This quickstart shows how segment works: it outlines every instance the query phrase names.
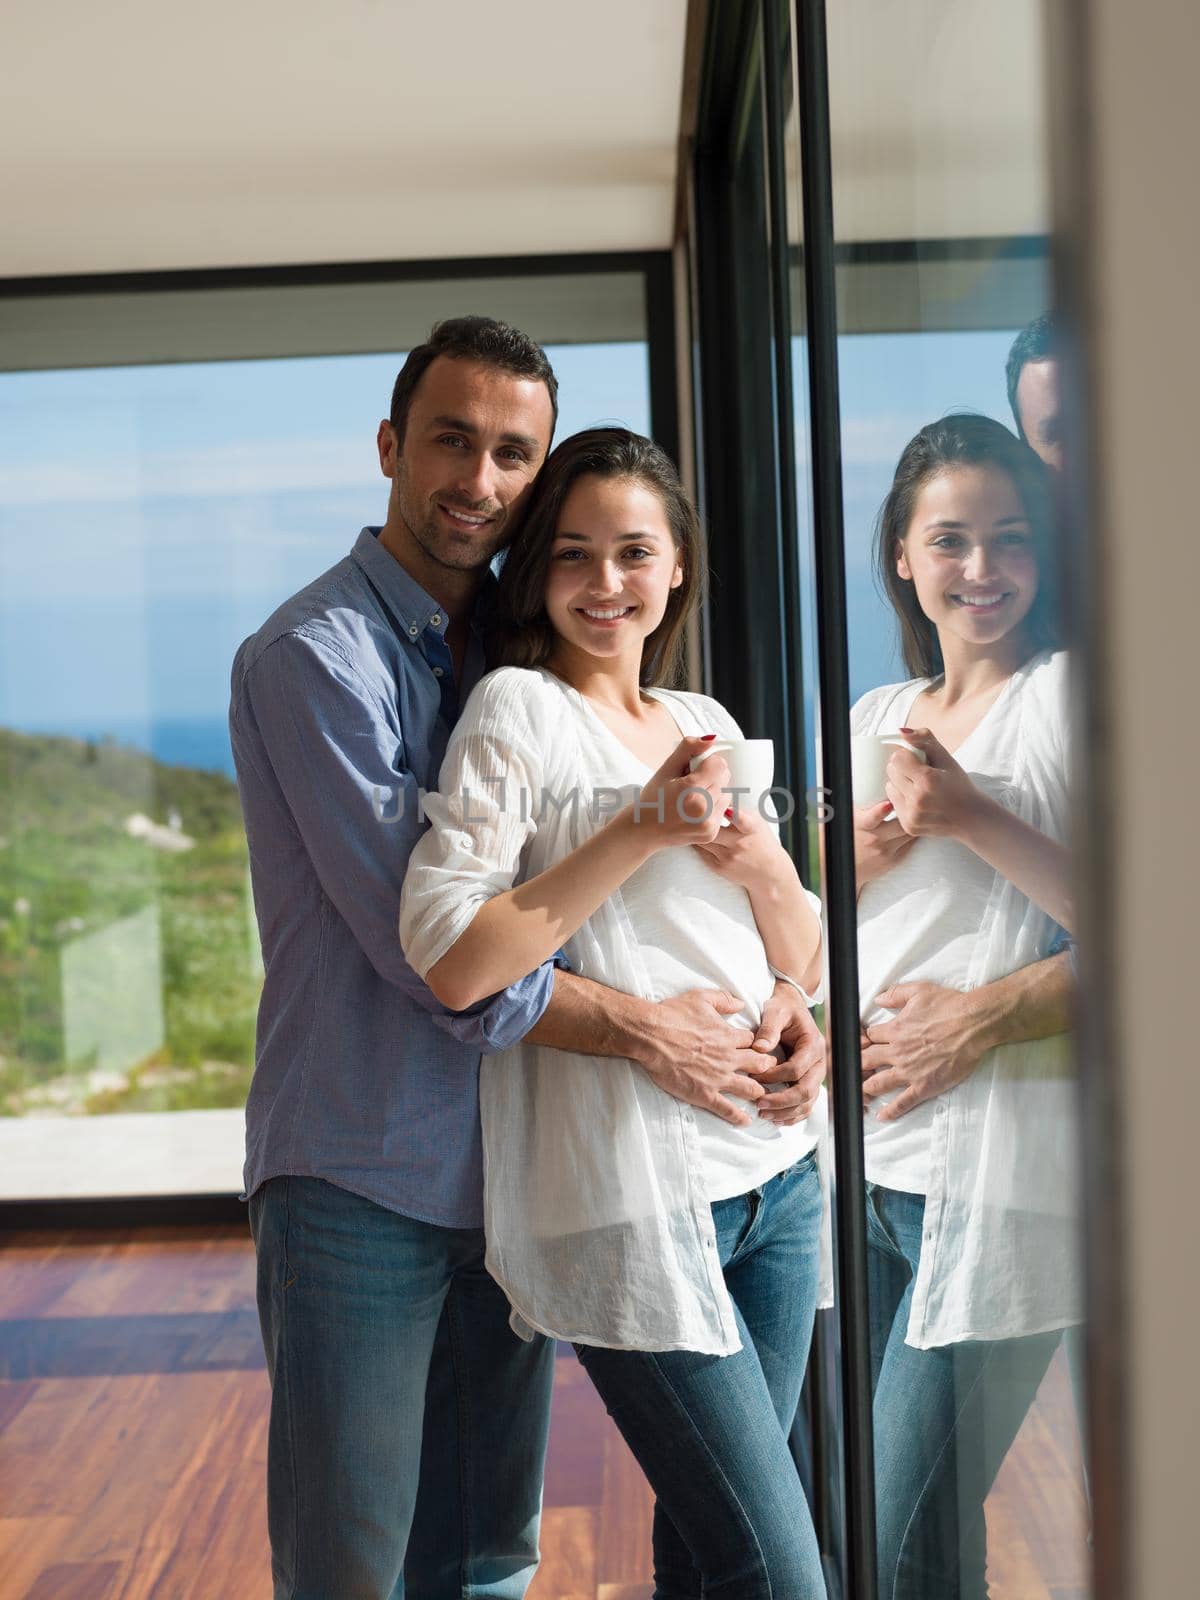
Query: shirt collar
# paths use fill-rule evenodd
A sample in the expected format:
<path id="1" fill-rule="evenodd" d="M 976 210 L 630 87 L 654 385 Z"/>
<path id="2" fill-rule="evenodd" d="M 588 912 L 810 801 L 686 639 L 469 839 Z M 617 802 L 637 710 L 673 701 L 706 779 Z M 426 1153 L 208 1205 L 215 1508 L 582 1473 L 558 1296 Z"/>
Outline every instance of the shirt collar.
<path id="1" fill-rule="evenodd" d="M 415 644 L 428 628 L 443 639 L 449 619 L 440 604 L 427 594 L 400 563 L 379 542 L 380 527 L 367 526 L 362 529 L 352 551 L 352 558 L 358 563 L 394 614 L 404 637 Z"/>

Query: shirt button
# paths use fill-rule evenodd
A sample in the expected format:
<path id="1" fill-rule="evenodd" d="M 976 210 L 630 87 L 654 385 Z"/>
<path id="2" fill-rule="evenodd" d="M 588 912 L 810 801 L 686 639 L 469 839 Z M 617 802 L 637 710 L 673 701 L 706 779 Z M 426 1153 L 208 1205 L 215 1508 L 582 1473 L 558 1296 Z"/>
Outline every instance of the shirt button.
<path id="1" fill-rule="evenodd" d="M 939 1102 L 935 1109 L 935 1115 L 940 1116 L 944 1115 L 946 1111 L 946 1107 L 944 1103 Z"/>
<path id="2" fill-rule="evenodd" d="M 415 637 L 419 634 L 420 630 L 418 625 L 414 623 L 409 626 L 409 630 L 410 636 Z"/>
<path id="3" fill-rule="evenodd" d="M 430 620 L 432 626 L 438 626 L 441 624 L 442 620 L 441 614 L 435 613 Z"/>
<path id="4" fill-rule="evenodd" d="M 444 675 L 444 671 L 441 667 L 435 666 L 432 670 L 434 677 L 440 678 Z"/>

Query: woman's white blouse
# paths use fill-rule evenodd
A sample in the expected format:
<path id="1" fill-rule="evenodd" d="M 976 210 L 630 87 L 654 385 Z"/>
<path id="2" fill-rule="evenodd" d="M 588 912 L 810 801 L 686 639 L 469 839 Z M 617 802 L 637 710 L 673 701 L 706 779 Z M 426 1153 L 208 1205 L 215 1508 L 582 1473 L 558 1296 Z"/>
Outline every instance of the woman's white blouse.
<path id="1" fill-rule="evenodd" d="M 484 1154 L 487 1267 L 510 1298 L 515 1330 L 617 1348 L 732 1353 L 741 1345 L 717 1253 L 712 1217 L 713 1151 L 724 1123 L 665 1094 L 631 1061 L 556 1051 L 526 1042 L 481 1062 L 480 1101 Z M 632 797 L 623 781 L 637 774 L 621 761 L 612 736 L 578 693 L 547 672 L 507 668 L 488 674 L 473 691 L 450 739 L 436 795 L 425 799 L 431 826 L 413 851 L 403 893 L 399 932 L 408 961 L 422 977 L 457 942 L 486 900 L 563 859 Z M 618 891 L 596 911 L 565 946 L 574 971 L 632 995 L 662 999 L 634 894 Z M 740 993 L 754 1013 L 773 985 L 745 893 L 711 873 L 717 945 L 739 943 L 760 967 L 723 983 L 719 948 L 711 974 L 698 979 Z M 805 1153 L 825 1131 L 824 1093 L 812 1117 L 777 1140 L 731 1136 L 726 1158 L 747 1163 L 743 1192 Z M 735 723 L 717 703 L 700 695 L 656 691 L 685 733 L 741 737 Z"/>
<path id="2" fill-rule="evenodd" d="M 1062 1035 L 1001 1046 L 985 1055 L 966 1080 L 892 1124 L 866 1124 L 867 1179 L 925 1195 L 924 1235 L 905 1340 L 924 1349 L 970 1339 L 997 1339 L 1049 1331 L 1081 1320 L 1077 1184 L 1077 1109 L 1071 1041 Z M 1010 883 L 955 840 L 920 838 L 897 865 L 865 888 L 857 903 L 861 1013 L 865 1025 L 888 1018 L 873 997 L 898 982 L 927 981 L 967 991 L 990 983 L 1048 955 L 1060 936 L 1056 924 Z M 973 782 L 1033 826 L 1062 843 L 1068 840 L 1068 658 L 1063 652 L 1038 655 L 1017 672 L 957 754 Z M 894 732 L 911 721 L 911 709 L 926 680 L 874 689 L 854 706 L 850 722 L 854 735 Z"/>

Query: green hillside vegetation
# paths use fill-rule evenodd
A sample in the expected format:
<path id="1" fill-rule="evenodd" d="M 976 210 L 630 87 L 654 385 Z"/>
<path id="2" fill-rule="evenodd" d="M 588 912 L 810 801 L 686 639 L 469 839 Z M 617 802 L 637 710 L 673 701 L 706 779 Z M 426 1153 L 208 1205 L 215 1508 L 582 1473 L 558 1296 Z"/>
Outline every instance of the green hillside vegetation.
<path id="1" fill-rule="evenodd" d="M 218 1107 L 242 1104 L 249 1080 L 261 968 L 249 899 L 246 848 L 236 787 L 223 773 L 162 765 L 145 753 L 115 744 L 0 730 L 0 1114 Z M 193 842 L 177 854 L 125 829 L 129 819 L 138 815 Z"/>

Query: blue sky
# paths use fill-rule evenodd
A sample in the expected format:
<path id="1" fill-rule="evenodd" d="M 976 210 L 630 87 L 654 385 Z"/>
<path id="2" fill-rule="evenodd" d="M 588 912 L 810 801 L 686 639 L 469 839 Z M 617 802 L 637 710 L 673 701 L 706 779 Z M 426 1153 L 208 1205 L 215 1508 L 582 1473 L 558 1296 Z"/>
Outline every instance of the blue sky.
<path id="1" fill-rule="evenodd" d="M 12 374 L 0 376 L 0 724 L 92 732 L 173 718 L 222 716 L 227 699 L 229 665 L 236 646 L 282 599 L 344 555 L 362 525 L 383 520 L 387 499 L 373 444 L 403 354 Z M 649 428 L 645 347 L 631 344 L 551 349 L 562 390 L 560 436 L 602 419 Z"/>
<path id="2" fill-rule="evenodd" d="M 374 436 L 402 355 L 378 355 L 0 375 L 0 725 L 94 733 L 110 728 L 128 737 L 167 719 L 222 717 L 233 649 L 281 599 L 346 553 L 360 525 L 383 519 L 386 490 L 375 459 Z M 854 693 L 898 674 L 888 648 L 890 628 L 867 574 L 871 526 L 901 447 L 924 421 L 961 406 L 1008 419 L 1002 368 L 1011 333 L 861 335 L 842 340 L 841 380 L 852 667 Z M 562 399 L 559 438 L 596 421 L 619 421 L 646 432 L 648 405 L 644 346 L 634 344 L 552 348 Z"/>

